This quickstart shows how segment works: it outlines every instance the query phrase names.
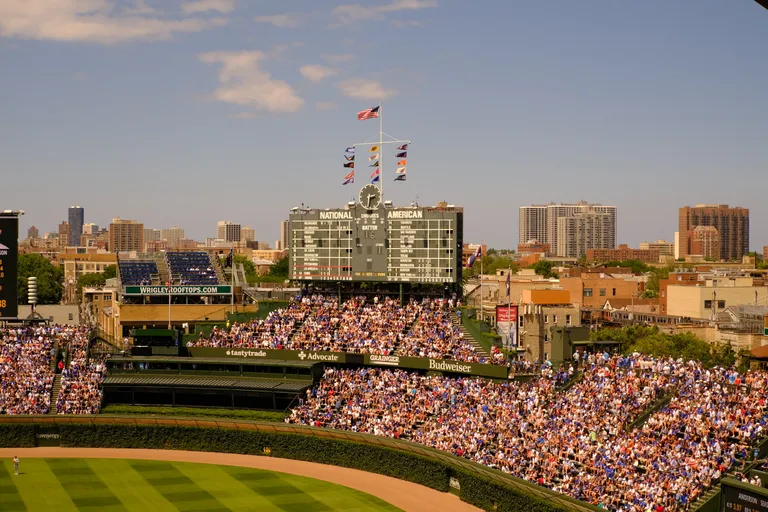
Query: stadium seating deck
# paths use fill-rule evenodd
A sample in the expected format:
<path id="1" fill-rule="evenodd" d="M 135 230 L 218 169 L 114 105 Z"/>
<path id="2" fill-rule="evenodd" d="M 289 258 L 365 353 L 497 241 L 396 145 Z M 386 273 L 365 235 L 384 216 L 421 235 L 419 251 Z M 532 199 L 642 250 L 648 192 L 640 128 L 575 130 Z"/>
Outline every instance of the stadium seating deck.
<path id="1" fill-rule="evenodd" d="M 121 260 L 119 263 L 120 278 L 123 285 L 147 285 L 152 284 L 152 275 L 160 273 L 159 272 L 156 262 L 152 261 L 130 260 Z"/>
<path id="2" fill-rule="evenodd" d="M 168 252 L 166 256 L 169 270 L 173 276 L 180 276 L 180 282 L 177 284 L 188 285 L 215 285 L 220 284 L 215 270 L 213 267 L 208 254 L 204 252 Z"/>

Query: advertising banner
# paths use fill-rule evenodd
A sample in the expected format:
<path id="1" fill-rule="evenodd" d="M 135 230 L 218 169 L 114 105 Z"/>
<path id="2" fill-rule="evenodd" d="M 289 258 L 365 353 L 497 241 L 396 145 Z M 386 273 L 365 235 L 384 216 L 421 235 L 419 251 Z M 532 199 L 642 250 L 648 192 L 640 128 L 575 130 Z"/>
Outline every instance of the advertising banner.
<path id="1" fill-rule="evenodd" d="M 364 364 L 376 366 L 388 366 L 406 369 L 422 369 L 487 377 L 492 378 L 507 378 L 508 374 L 508 369 L 504 366 L 486 364 L 472 363 L 450 360 L 411 357 L 394 355 L 384 355 L 366 354 Z"/>
<path id="2" fill-rule="evenodd" d="M 195 285 L 179 285 L 170 287 L 170 295 L 230 295 L 232 290 L 230 285 L 211 285 L 207 286 Z M 169 286 L 161 285 L 152 285 L 150 286 L 126 286 L 124 295 L 162 296 L 169 296 Z"/>
<path id="3" fill-rule="evenodd" d="M 496 305 L 496 316 L 497 332 L 502 338 L 505 348 L 510 349 L 519 345 L 518 332 L 518 305 Z"/>
<path id="4" fill-rule="evenodd" d="M 200 357 L 229 359 L 246 361 L 253 360 L 274 360 L 297 361 L 327 362 L 340 363 L 346 362 L 346 353 L 339 352 L 317 351 L 302 350 L 298 351 L 294 350 L 275 350 L 252 348 L 199 347 L 187 347 L 190 357 Z"/>
<path id="5" fill-rule="evenodd" d="M 37 447 L 43 447 L 60 446 L 60 431 L 58 425 L 35 425 L 35 443 Z"/>
<path id="6" fill-rule="evenodd" d="M 18 218 L 14 216 L 10 217 L 4 217 L 0 216 L 0 318 L 16 318 L 18 314 L 17 264 L 18 258 Z"/>

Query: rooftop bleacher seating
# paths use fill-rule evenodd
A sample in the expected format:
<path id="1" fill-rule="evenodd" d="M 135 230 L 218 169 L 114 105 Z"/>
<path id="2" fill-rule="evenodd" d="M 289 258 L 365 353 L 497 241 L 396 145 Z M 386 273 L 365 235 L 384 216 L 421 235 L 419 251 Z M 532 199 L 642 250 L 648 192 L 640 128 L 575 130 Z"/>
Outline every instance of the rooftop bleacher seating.
<path id="1" fill-rule="evenodd" d="M 180 276 L 180 282 L 177 284 L 186 285 L 218 285 L 219 281 L 208 254 L 204 252 L 170 252 L 166 254 L 169 270 L 172 276 Z"/>
<path id="2" fill-rule="evenodd" d="M 159 273 L 156 262 L 152 261 L 130 260 L 119 260 L 119 267 L 120 277 L 123 285 L 148 285 L 152 284 L 152 275 Z"/>

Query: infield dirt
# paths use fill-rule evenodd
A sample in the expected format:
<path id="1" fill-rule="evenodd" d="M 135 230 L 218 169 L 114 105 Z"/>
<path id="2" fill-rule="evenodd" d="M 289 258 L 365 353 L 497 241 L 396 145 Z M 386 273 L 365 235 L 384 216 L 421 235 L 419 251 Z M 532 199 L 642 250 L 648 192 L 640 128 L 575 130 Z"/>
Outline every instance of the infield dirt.
<path id="1" fill-rule="evenodd" d="M 0 448 L 0 458 L 11 458 L 17 454 L 23 463 L 24 458 L 104 458 L 191 462 L 262 469 L 309 477 L 348 487 L 376 496 L 407 512 L 475 512 L 481 510 L 461 501 L 456 496 L 438 491 L 413 483 L 385 476 L 352 469 L 307 462 L 261 456 L 165 450 L 78 448 Z"/>

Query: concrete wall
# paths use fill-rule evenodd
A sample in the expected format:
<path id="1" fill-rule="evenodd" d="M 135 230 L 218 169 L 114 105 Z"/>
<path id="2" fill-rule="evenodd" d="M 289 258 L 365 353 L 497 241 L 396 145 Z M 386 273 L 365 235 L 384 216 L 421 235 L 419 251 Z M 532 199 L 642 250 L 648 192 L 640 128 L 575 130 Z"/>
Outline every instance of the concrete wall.
<path id="1" fill-rule="evenodd" d="M 721 311 L 725 308 L 740 305 L 755 304 L 756 299 L 759 304 L 765 304 L 768 299 L 768 287 L 708 287 L 671 285 L 667 287 L 667 315 L 678 316 L 700 319 L 709 319 L 713 313 L 714 308 L 705 308 L 705 301 L 712 301 L 715 297 L 718 302 L 725 301 L 724 307 L 717 306 L 717 311 Z"/>
<path id="2" fill-rule="evenodd" d="M 37 305 L 35 311 L 40 314 L 43 318 L 48 318 L 53 317 L 53 322 L 62 325 L 80 325 L 79 310 L 78 305 Z M 20 306 L 19 317 L 27 316 L 29 309 L 27 306 Z"/>

